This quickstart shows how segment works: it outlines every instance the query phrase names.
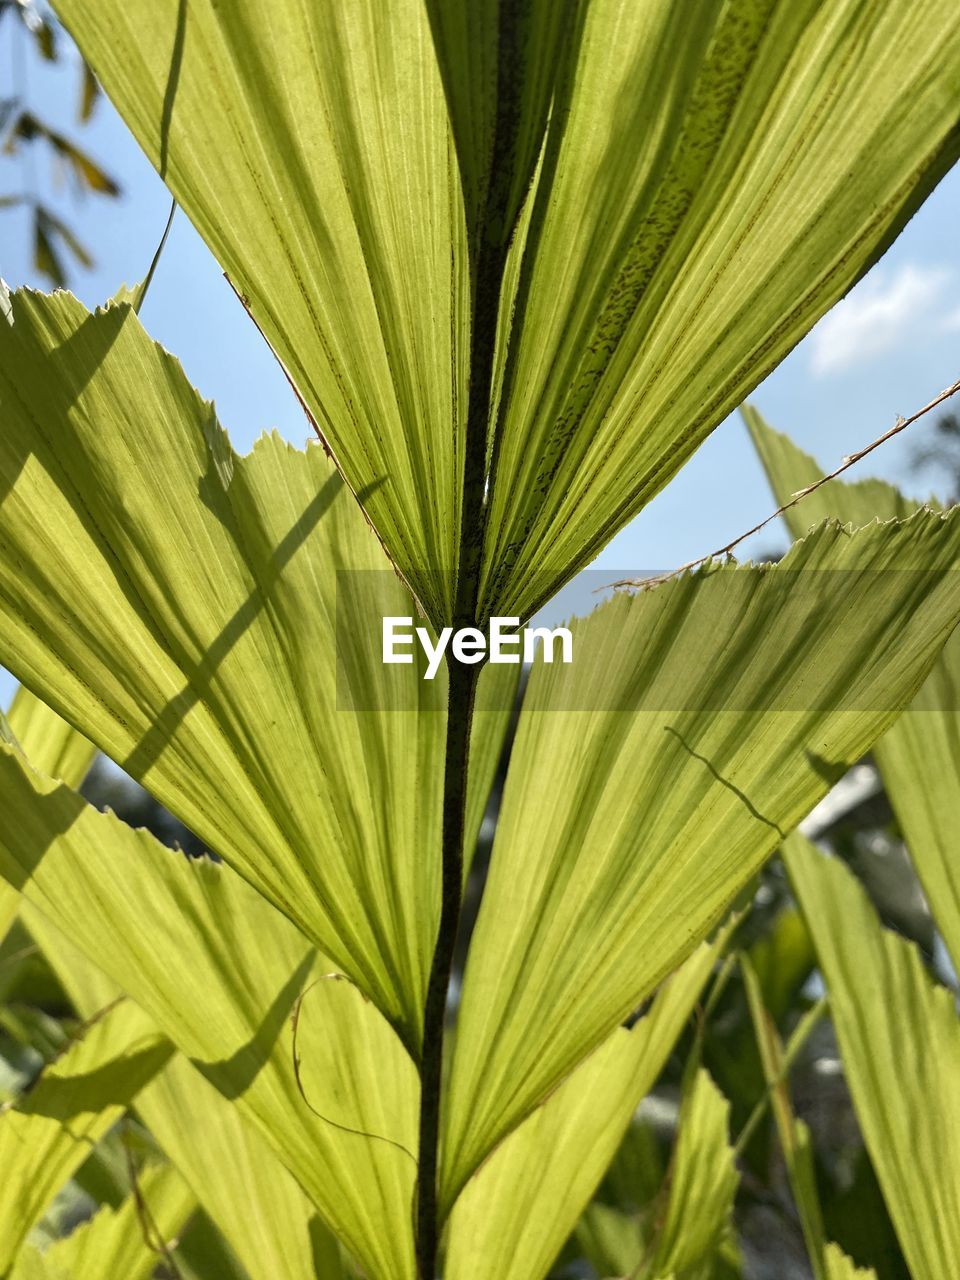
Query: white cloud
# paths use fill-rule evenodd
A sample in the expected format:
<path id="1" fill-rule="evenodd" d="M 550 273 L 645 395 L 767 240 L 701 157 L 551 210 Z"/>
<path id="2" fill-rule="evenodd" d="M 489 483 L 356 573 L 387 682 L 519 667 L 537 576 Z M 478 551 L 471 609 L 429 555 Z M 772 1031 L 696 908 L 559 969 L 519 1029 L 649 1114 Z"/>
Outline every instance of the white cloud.
<path id="1" fill-rule="evenodd" d="M 943 324 L 938 304 L 951 275 L 950 270 L 905 264 L 890 276 L 872 273 L 826 315 L 811 333 L 812 369 L 817 376 L 836 373 L 892 350 Z M 960 321 L 959 312 L 952 319 Z"/>

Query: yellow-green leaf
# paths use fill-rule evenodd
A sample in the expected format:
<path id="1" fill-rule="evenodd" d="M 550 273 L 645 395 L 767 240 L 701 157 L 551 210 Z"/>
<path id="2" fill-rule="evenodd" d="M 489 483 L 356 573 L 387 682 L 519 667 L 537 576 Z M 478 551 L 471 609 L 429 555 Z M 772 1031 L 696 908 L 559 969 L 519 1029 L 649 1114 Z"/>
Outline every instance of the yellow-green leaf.
<path id="1" fill-rule="evenodd" d="M 916 947 L 881 927 L 863 889 L 841 863 L 823 856 L 797 833 L 783 846 L 790 878 L 812 934 L 827 987 L 846 1076 L 863 1135 L 913 1280 L 942 1280 L 953 1273 L 960 1250 L 960 1102 L 960 1023 L 953 994 L 930 980 Z"/>
<path id="2" fill-rule="evenodd" d="M 136 1002 L 204 1075 L 251 1120 L 334 1230 L 369 1272 L 413 1280 L 411 1217 L 418 1096 L 416 1069 L 397 1037 L 376 1009 L 347 982 L 318 982 L 300 1016 L 298 1044 L 303 1060 L 328 1064 L 323 1079 L 310 1079 L 308 1101 L 301 1093 L 295 1074 L 291 1016 L 300 994 L 332 967 L 295 928 L 230 869 L 201 860 L 193 863 L 163 847 L 145 831 L 131 829 L 33 772 L 16 752 L 0 748 L 0 801 L 11 822 L 0 831 L 0 873 Z"/>
<path id="3" fill-rule="evenodd" d="M 470 274 L 463 200 L 430 24 L 422 0 L 355 0 L 317 5 L 258 0 L 227 6 L 211 0 L 104 0 L 95 7 L 64 0 L 56 6 L 105 89 L 228 275 L 291 378 L 405 576 L 436 622 L 450 607 L 459 553 L 459 511 L 469 339 Z"/>
<path id="4" fill-rule="evenodd" d="M 311 1202 L 254 1127 L 244 1120 L 236 1107 L 208 1083 L 179 1053 L 138 1097 L 138 1112 L 157 1142 L 191 1185 L 194 1195 L 226 1238 L 251 1280 L 316 1280 L 315 1255 L 324 1243 L 325 1230 Z"/>
<path id="5" fill-rule="evenodd" d="M 171 1164 L 150 1165 L 138 1175 L 137 1188 L 116 1210 L 106 1206 L 65 1238 L 54 1242 L 44 1252 L 44 1262 L 48 1268 L 59 1269 L 73 1280 L 150 1280 L 163 1256 L 165 1246 L 173 1256 L 178 1236 L 197 1203 L 192 1192 Z M 12 1280 L 22 1280 L 16 1268 Z"/>
<path id="6" fill-rule="evenodd" d="M 264 0 L 229 6 L 210 0 L 59 0 L 56 6 L 115 104 L 232 280 L 320 426 L 395 561 L 435 623 L 450 619 L 459 564 L 473 278 L 471 244 L 484 230 L 498 249 L 506 242 L 536 162 L 539 168 L 498 300 L 485 299 L 484 327 L 499 300 L 498 400 L 488 415 L 482 386 L 472 448 L 480 456 L 478 490 L 487 493 L 482 612 L 528 615 L 666 483 L 696 446 L 874 261 L 960 151 L 960 17 L 950 0 L 707 0 L 691 15 L 670 1 L 458 5 L 447 0 L 331 0 L 319 6 Z M 470 371 L 479 381 L 493 353 L 484 349 Z"/>
<path id="7" fill-rule="evenodd" d="M 614 600 L 573 624 L 573 664 L 537 665 L 525 695 L 488 880 L 466 971 L 446 1122 L 445 1195 L 449 1202 L 491 1148 L 532 1110 L 697 944 L 780 841 L 912 698 L 960 616 L 960 517 L 919 513 L 901 525 L 874 526 L 855 534 L 827 525 L 798 545 L 780 565 L 757 568 L 712 567 L 639 594 Z"/>
<path id="8" fill-rule="evenodd" d="M 17 914 L 19 903 L 19 894 L 13 887 L 4 882 L 0 882 L 0 943 L 6 935 Z"/>
<path id="9" fill-rule="evenodd" d="M 949 0 L 706 0 L 693 11 L 668 1 L 588 0 L 573 68 L 557 93 L 523 256 L 493 457 L 482 604 L 489 612 L 528 615 L 663 486 L 703 440 L 870 265 L 960 152 L 960 10 Z"/>
<path id="10" fill-rule="evenodd" d="M 251 1280 L 275 1280 L 281 1272 L 287 1280 L 315 1280 L 315 1258 L 337 1252 L 309 1199 L 253 1124 L 228 1097 L 220 1093 L 187 1058 L 178 1052 L 137 1095 L 137 1111 L 150 1133 L 189 1184 L 197 1200 L 226 1239 Z M 23 906 L 23 918 L 77 1009 L 83 1014 L 114 998 L 120 988 L 28 901 Z M 331 1266 L 330 1280 L 339 1275 Z"/>
<path id="11" fill-rule="evenodd" d="M 152 1134 L 192 1188 L 194 1194 L 225 1237 L 252 1280 L 273 1280 L 281 1270 L 291 1280 L 315 1280 L 316 1267 L 324 1260 L 323 1280 L 335 1280 L 338 1246 L 319 1219 L 313 1205 L 252 1124 L 243 1120 L 232 1102 L 218 1092 L 183 1056 L 177 1053 L 137 1095 L 137 1111 Z M 81 1015 L 88 1018 L 122 994 L 117 986 L 28 901 L 21 906 L 24 923 Z M 33 764 L 44 760 L 52 773 L 60 766 L 66 781 L 75 782 L 83 774 L 93 747 L 21 686 L 9 713 L 19 729 L 19 744 Z M 16 908 L 21 895 L 5 881 L 0 881 L 0 899 L 6 890 Z"/>
<path id="12" fill-rule="evenodd" d="M 702 945 L 658 993 L 649 1011 L 631 1030 L 619 1028 L 563 1083 L 550 1098 L 496 1149 L 467 1185 L 455 1205 L 450 1221 L 447 1264 L 450 1280 L 538 1280 L 546 1275 L 618 1148 L 638 1104 L 654 1084 L 685 1023 L 723 944 Z"/>
<path id="13" fill-rule="evenodd" d="M 318 445 L 299 453 L 272 435 L 244 459 L 234 454 L 209 405 L 199 399 L 174 361 L 149 340 L 130 308 L 116 305 L 91 316 L 70 295 L 16 295 L 15 324 L 0 331 L 0 398 L 5 406 L 0 471 L 0 661 L 138 780 L 289 917 L 373 999 L 416 1053 L 439 904 L 439 834 L 446 682 L 422 680 L 417 666 L 383 666 L 378 639 L 381 614 L 416 612 L 351 496 Z"/>
<path id="14" fill-rule="evenodd" d="M 829 1243 L 825 1250 L 825 1263 L 828 1280 L 876 1280 L 876 1274 L 873 1268 L 858 1268 L 836 1243 Z"/>
<path id="15" fill-rule="evenodd" d="M 5 1274 L 29 1231 L 70 1176 L 85 1161 L 93 1145 L 113 1126 L 144 1084 L 162 1067 L 173 1051 L 170 1044 L 132 1002 L 125 1000 L 101 1012 L 16 1104 L 0 1114 L 0 1274 Z M 15 823 L 15 814 L 3 807 Z"/>
<path id="16" fill-rule="evenodd" d="M 935 918 L 955 965 L 960 967 L 960 828 L 956 819 L 960 811 L 960 633 L 948 643 L 914 702 L 874 747 L 875 758 Z M 832 480 L 784 514 L 791 532 L 798 537 L 812 521 L 830 516 L 857 524 L 909 515 L 919 504 L 903 496 L 893 485 L 869 478 L 855 484 Z M 756 410 L 747 406 L 743 414 L 778 503 L 789 501 L 790 495 L 824 476 L 814 459 L 799 449 L 787 436 L 771 429 Z"/>
<path id="17" fill-rule="evenodd" d="M 817 1187 L 813 1151 L 809 1127 L 794 1115 L 787 1078 L 788 1068 L 787 1057 L 774 1022 L 764 1004 L 763 993 L 757 973 L 747 955 L 742 955 L 741 962 L 744 985 L 766 1084 L 789 1181 L 815 1280 L 830 1280 L 831 1273 L 822 1213 Z"/>
<path id="18" fill-rule="evenodd" d="M 729 1140 L 729 1104 L 713 1083 L 708 1073 L 700 1068 L 686 1089 L 678 1122 L 678 1134 L 670 1168 L 665 1219 L 657 1235 L 653 1256 L 640 1274 L 653 1280 L 684 1274 L 685 1270 L 706 1261 L 716 1252 L 730 1224 L 734 1198 L 739 1181 Z"/>
<path id="19" fill-rule="evenodd" d="M 581 25 L 576 0 L 479 0 L 467 5 L 454 0 L 426 0 L 425 7 L 431 22 L 438 63 L 443 76 L 453 136 L 456 144 L 471 243 L 481 242 L 485 250 L 505 248 L 514 229 L 540 151 L 552 97 Z"/>
<path id="20" fill-rule="evenodd" d="M 34 768 L 50 777 L 61 780 L 74 789 L 81 785 L 96 755 L 97 748 L 22 685 L 15 694 L 8 713 L 8 722 L 18 744 Z"/>
<path id="21" fill-rule="evenodd" d="M 923 505 L 939 510 L 938 505 L 932 501 L 922 504 L 903 496 L 893 485 L 874 477 L 853 482 L 836 479 L 829 480 L 784 513 L 783 518 L 793 539 L 802 537 L 809 529 L 827 519 L 838 519 L 856 527 L 868 524 L 875 520 L 905 519 Z M 783 505 L 803 489 L 822 481 L 825 474 L 812 456 L 804 452 L 785 434 L 772 429 L 753 405 L 742 406 L 741 412 L 777 503 Z"/>

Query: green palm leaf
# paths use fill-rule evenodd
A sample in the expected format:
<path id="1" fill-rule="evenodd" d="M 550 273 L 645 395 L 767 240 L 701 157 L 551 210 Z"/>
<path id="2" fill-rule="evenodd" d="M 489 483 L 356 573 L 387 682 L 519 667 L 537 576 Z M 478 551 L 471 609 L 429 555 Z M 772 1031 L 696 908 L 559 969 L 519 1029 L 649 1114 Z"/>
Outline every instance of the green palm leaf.
<path id="1" fill-rule="evenodd" d="M 678 1123 L 678 1135 L 669 1172 L 666 1212 L 650 1260 L 637 1270 L 637 1276 L 657 1280 L 685 1275 L 688 1269 L 710 1263 L 730 1225 L 734 1199 L 739 1181 L 729 1140 L 729 1104 L 713 1083 L 708 1073 L 701 1068 L 686 1087 Z"/>
<path id="2" fill-rule="evenodd" d="M 65 1238 L 53 1242 L 43 1253 L 43 1264 L 53 1276 L 62 1275 L 73 1280 L 149 1280 L 156 1272 L 160 1245 L 174 1245 L 186 1221 L 197 1205 L 194 1197 L 172 1164 L 150 1165 L 138 1178 L 137 1196 L 131 1194 L 116 1211 L 108 1206 L 100 1209 L 93 1218 L 76 1228 Z M 20 1255 L 10 1280 L 29 1280 L 31 1263 Z M 144 1213 L 149 1214 L 149 1227 L 145 1222 Z"/>
<path id="3" fill-rule="evenodd" d="M 414 1274 L 410 1208 L 414 1185 L 418 1088 L 415 1066 L 382 1015 L 348 982 L 322 981 L 330 966 L 295 928 L 230 869 L 172 854 L 145 832 L 133 830 L 32 771 L 18 754 L 0 747 L 0 794 L 9 822 L 0 833 L 0 876 L 20 887 L 24 897 L 140 1005 L 149 1018 L 255 1126 L 332 1228 L 370 1272 L 405 1278 Z M 299 1019 L 298 1055 L 311 1069 L 298 1084 L 290 1014 L 311 982 L 315 983 Z"/>
<path id="4" fill-rule="evenodd" d="M 911 1274 L 917 1280 L 941 1280 L 952 1273 L 960 1256 L 960 1222 L 955 1210 L 960 1198 L 960 1028 L 953 994 L 931 982 L 915 947 L 881 927 L 861 887 L 842 865 L 821 855 L 799 835 L 793 835 L 784 848 L 790 878 L 810 928 L 827 986 L 846 1076 L 865 1141 Z"/>
<path id="5" fill-rule="evenodd" d="M 617 1150 L 636 1109 L 656 1081 L 727 938 L 723 934 L 717 942 L 702 945 L 658 992 L 648 1013 L 629 1031 L 619 1027 L 517 1130 L 510 1134 L 469 1182 L 454 1207 L 450 1222 L 447 1263 L 450 1280 L 538 1280 L 546 1275 Z"/>
<path id="6" fill-rule="evenodd" d="M 0 1113 L 0 1259 L 0 1273 L 6 1274 L 32 1226 L 37 1222 L 57 1192 L 86 1159 L 92 1147 L 115 1124 L 140 1089 L 169 1059 L 173 1048 L 131 1001 L 123 1001 L 105 1010 L 72 1042 L 65 1053 L 44 1071 L 41 1077 L 16 1105 Z"/>
<path id="7" fill-rule="evenodd" d="M 22 686 L 16 692 L 7 717 L 0 711 L 0 740 L 18 745 L 38 768 L 50 776 L 61 779 L 71 786 L 79 786 L 88 770 L 96 753 L 96 748 L 68 725 L 48 707 Z M 17 914 L 20 902 L 19 892 L 5 881 L 0 881 L 0 940 L 2 940 Z"/>
<path id="8" fill-rule="evenodd" d="M 840 1247 L 831 1242 L 827 1244 L 824 1253 L 825 1264 L 828 1280 L 876 1280 L 876 1274 L 873 1268 L 861 1268 L 856 1266 Z"/>
<path id="9" fill-rule="evenodd" d="M 876 744 L 873 753 L 927 898 L 955 965 L 960 965 L 960 849 L 956 818 L 960 810 L 960 633 L 949 641 L 913 703 Z M 856 525 L 908 515 L 920 505 L 881 480 L 869 479 L 852 484 L 833 479 L 784 514 L 792 536 L 801 536 L 811 520 L 833 517 Z M 792 494 L 824 477 L 817 463 L 786 436 L 771 429 L 753 407 L 744 408 L 745 419 L 778 503 L 786 503 Z M 932 499 L 923 505 L 937 509 Z"/>
<path id="10" fill-rule="evenodd" d="M 960 616 L 958 582 L 959 518 L 919 512 L 904 524 L 875 525 L 854 535 L 838 526 L 824 526 L 797 546 L 780 565 L 757 568 L 712 567 L 629 598 L 617 598 L 573 625 L 574 663 L 535 668 L 524 702 L 488 881 L 466 971 L 446 1122 L 445 1195 L 448 1205 L 491 1148 L 520 1121 L 691 951 L 790 829 L 890 724 L 915 693 Z"/>
<path id="11" fill-rule="evenodd" d="M 8 723 L 16 741 L 33 766 L 37 770 L 74 788 L 81 785 L 96 755 L 96 747 L 63 720 L 49 707 L 21 685 L 15 694 L 8 713 Z"/>
<path id="12" fill-rule="evenodd" d="M 792 1194 L 815 1280 L 842 1280 L 846 1276 L 874 1276 L 872 1271 L 858 1271 L 839 1246 L 827 1240 L 816 1180 L 816 1169 L 809 1127 L 794 1115 L 788 1082 L 789 1060 L 773 1019 L 764 1004 L 763 992 L 756 970 L 746 954 L 740 956 L 744 987 L 757 1042 L 762 1067 Z"/>
<path id="13" fill-rule="evenodd" d="M 7 492 L 0 517 L 0 650 L 7 666 L 144 785 L 284 912 L 376 1001 L 416 1052 L 438 906 L 440 788 L 445 717 L 442 681 L 425 682 L 416 667 L 384 667 L 379 660 L 379 613 L 413 613 L 414 604 L 389 570 L 380 547 L 319 446 L 300 454 L 269 436 L 246 459 L 234 455 L 211 410 L 190 388 L 176 363 L 150 341 L 127 306 L 90 315 L 69 296 L 20 295 L 15 296 L 16 324 L 0 331 L 0 392 L 5 404 L 0 489 Z M 368 629 L 376 645 L 364 645 L 346 629 L 353 616 L 358 630 Z M 398 679 L 406 700 L 389 709 Z"/>
<path id="14" fill-rule="evenodd" d="M 470 263 L 456 158 L 451 145 L 443 83 L 436 61 L 428 18 L 421 0 L 308 5 L 256 0 L 239 6 L 163 0 L 139 4 L 58 5 L 59 14 L 88 53 L 94 71 L 219 261 L 272 346 L 405 576 L 436 618 L 450 606 L 459 552 L 459 511 L 469 350 Z"/>
<path id="15" fill-rule="evenodd" d="M 138 1113 L 157 1142 L 190 1185 L 198 1201 L 221 1232 L 251 1280 L 318 1280 L 340 1280 L 338 1246 L 318 1217 L 317 1210 L 256 1129 L 242 1118 L 237 1109 L 178 1054 L 138 1096 Z"/>
<path id="16" fill-rule="evenodd" d="M 242 1119 L 236 1108 L 179 1052 L 137 1093 L 137 1113 L 188 1184 L 196 1198 L 225 1237 L 252 1280 L 274 1280 L 281 1271 L 292 1280 L 314 1280 L 319 1266 L 324 1280 L 335 1280 L 338 1247 L 321 1223 L 311 1202 L 253 1125 Z M 93 750 L 90 744 L 21 686 L 14 698 L 9 717 L 24 752 L 34 765 L 45 761 L 68 785 L 82 778 Z M 81 1015 L 88 1018 L 117 999 L 122 991 L 30 903 L 20 903 L 23 921 Z M 2 884 L 19 903 L 21 895 L 3 880 Z"/>
<path id="17" fill-rule="evenodd" d="M 468 5 L 452 0 L 425 0 L 444 83 L 461 176 L 468 229 L 475 257 L 507 249 L 535 170 L 556 85 L 576 47 L 582 7 L 577 0 L 484 0 Z"/>
<path id="18" fill-rule="evenodd" d="M 321 1270 L 322 1280 L 337 1280 L 338 1247 L 319 1219 L 315 1207 L 257 1129 L 184 1055 L 177 1052 L 137 1094 L 137 1113 L 239 1259 L 250 1280 L 274 1280 L 281 1273 L 290 1280 L 315 1280 L 320 1257 L 327 1260 L 327 1270 Z M 78 1010 L 85 1013 L 116 997 L 119 988 L 29 902 L 23 902 L 23 919 Z"/>
<path id="19" fill-rule="evenodd" d="M 229 275 L 315 418 L 395 562 L 434 622 L 450 620 L 462 574 L 483 567 L 477 612 L 528 615 L 661 488 L 702 440 L 875 260 L 959 152 L 960 18 L 951 0 L 698 0 L 693 13 L 664 1 L 639 7 L 627 0 L 458 6 L 444 0 L 224 6 L 209 0 L 58 0 L 57 9 L 140 142 Z M 533 174 L 521 225 L 509 239 Z"/>

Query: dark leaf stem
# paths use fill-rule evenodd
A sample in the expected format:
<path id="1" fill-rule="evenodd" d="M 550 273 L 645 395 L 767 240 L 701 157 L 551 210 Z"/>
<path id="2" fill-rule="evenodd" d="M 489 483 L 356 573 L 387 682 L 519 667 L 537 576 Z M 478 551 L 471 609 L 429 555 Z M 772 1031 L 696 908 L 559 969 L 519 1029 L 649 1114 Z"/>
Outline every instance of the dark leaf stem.
<path id="1" fill-rule="evenodd" d="M 416 1212 L 416 1241 L 418 1272 L 422 1280 L 435 1280 L 439 1232 L 437 1216 L 437 1180 L 439 1149 L 444 1030 L 447 996 L 461 908 L 466 789 L 471 722 L 479 668 L 452 662 L 450 666 L 442 825 L 442 885 L 440 923 L 426 995 L 421 1080 L 418 1181 Z"/>
<path id="2" fill-rule="evenodd" d="M 419 1280 L 435 1280 L 439 1239 L 437 1180 L 439 1153 L 444 1029 L 447 994 L 461 911 L 466 791 L 471 721 L 480 666 L 461 664 L 450 655 L 448 659 L 449 687 L 443 799 L 441 915 L 425 1000 L 419 1135 L 419 1166 L 416 1203 L 416 1252 Z M 479 248 L 474 298 L 469 393 L 461 518 L 460 559 L 455 587 L 454 628 L 481 625 L 477 613 L 484 531 L 487 440 L 499 301 L 506 247 L 489 241 Z"/>

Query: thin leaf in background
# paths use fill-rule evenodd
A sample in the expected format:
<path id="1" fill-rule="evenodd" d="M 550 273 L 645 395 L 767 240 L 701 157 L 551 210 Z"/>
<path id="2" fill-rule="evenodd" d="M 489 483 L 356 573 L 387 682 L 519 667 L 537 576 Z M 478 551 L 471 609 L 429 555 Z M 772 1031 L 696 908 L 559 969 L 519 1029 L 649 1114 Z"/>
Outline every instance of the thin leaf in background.
<path id="1" fill-rule="evenodd" d="M 960 830 L 956 818 L 960 811 L 960 636 L 951 638 L 914 702 L 877 743 L 873 752 L 914 864 L 955 966 L 960 967 Z M 832 481 L 785 515 L 792 536 L 801 536 L 810 522 L 831 516 L 856 525 L 910 515 L 921 505 L 881 480 L 867 479 L 854 484 Z M 743 414 L 777 500 L 786 501 L 790 493 L 815 482 L 823 475 L 813 458 L 801 451 L 788 437 L 771 429 L 756 410 L 747 406 Z M 936 509 L 938 505 L 931 500 L 922 505 Z"/>
<path id="2" fill-rule="evenodd" d="M 636 1276 L 657 1280 L 683 1274 L 687 1269 L 710 1262 L 730 1227 L 733 1204 L 739 1181 L 729 1140 L 729 1105 L 703 1068 L 696 1072 L 685 1093 L 678 1123 L 678 1137 L 668 1173 L 666 1213 L 657 1235 L 652 1257 L 637 1269 Z"/>
<path id="3" fill-rule="evenodd" d="M 815 1280 L 832 1280 L 838 1270 L 842 1275 L 845 1259 L 841 1249 L 826 1238 L 816 1179 L 813 1148 L 809 1127 L 794 1116 L 787 1078 L 788 1058 L 773 1021 L 764 1005 L 762 991 L 755 971 L 746 956 L 740 956 L 744 983 L 776 1126 L 791 1188 Z"/>
<path id="4" fill-rule="evenodd" d="M 791 881 L 814 939 L 831 1002 L 831 1012 L 855 1109 L 913 1280 L 941 1280 L 950 1275 L 960 1254 L 960 1220 L 955 1211 L 960 1198 L 960 1027 L 954 996 L 931 980 L 915 947 L 881 927 L 863 889 L 840 863 L 823 855 L 796 833 L 783 846 Z"/>

